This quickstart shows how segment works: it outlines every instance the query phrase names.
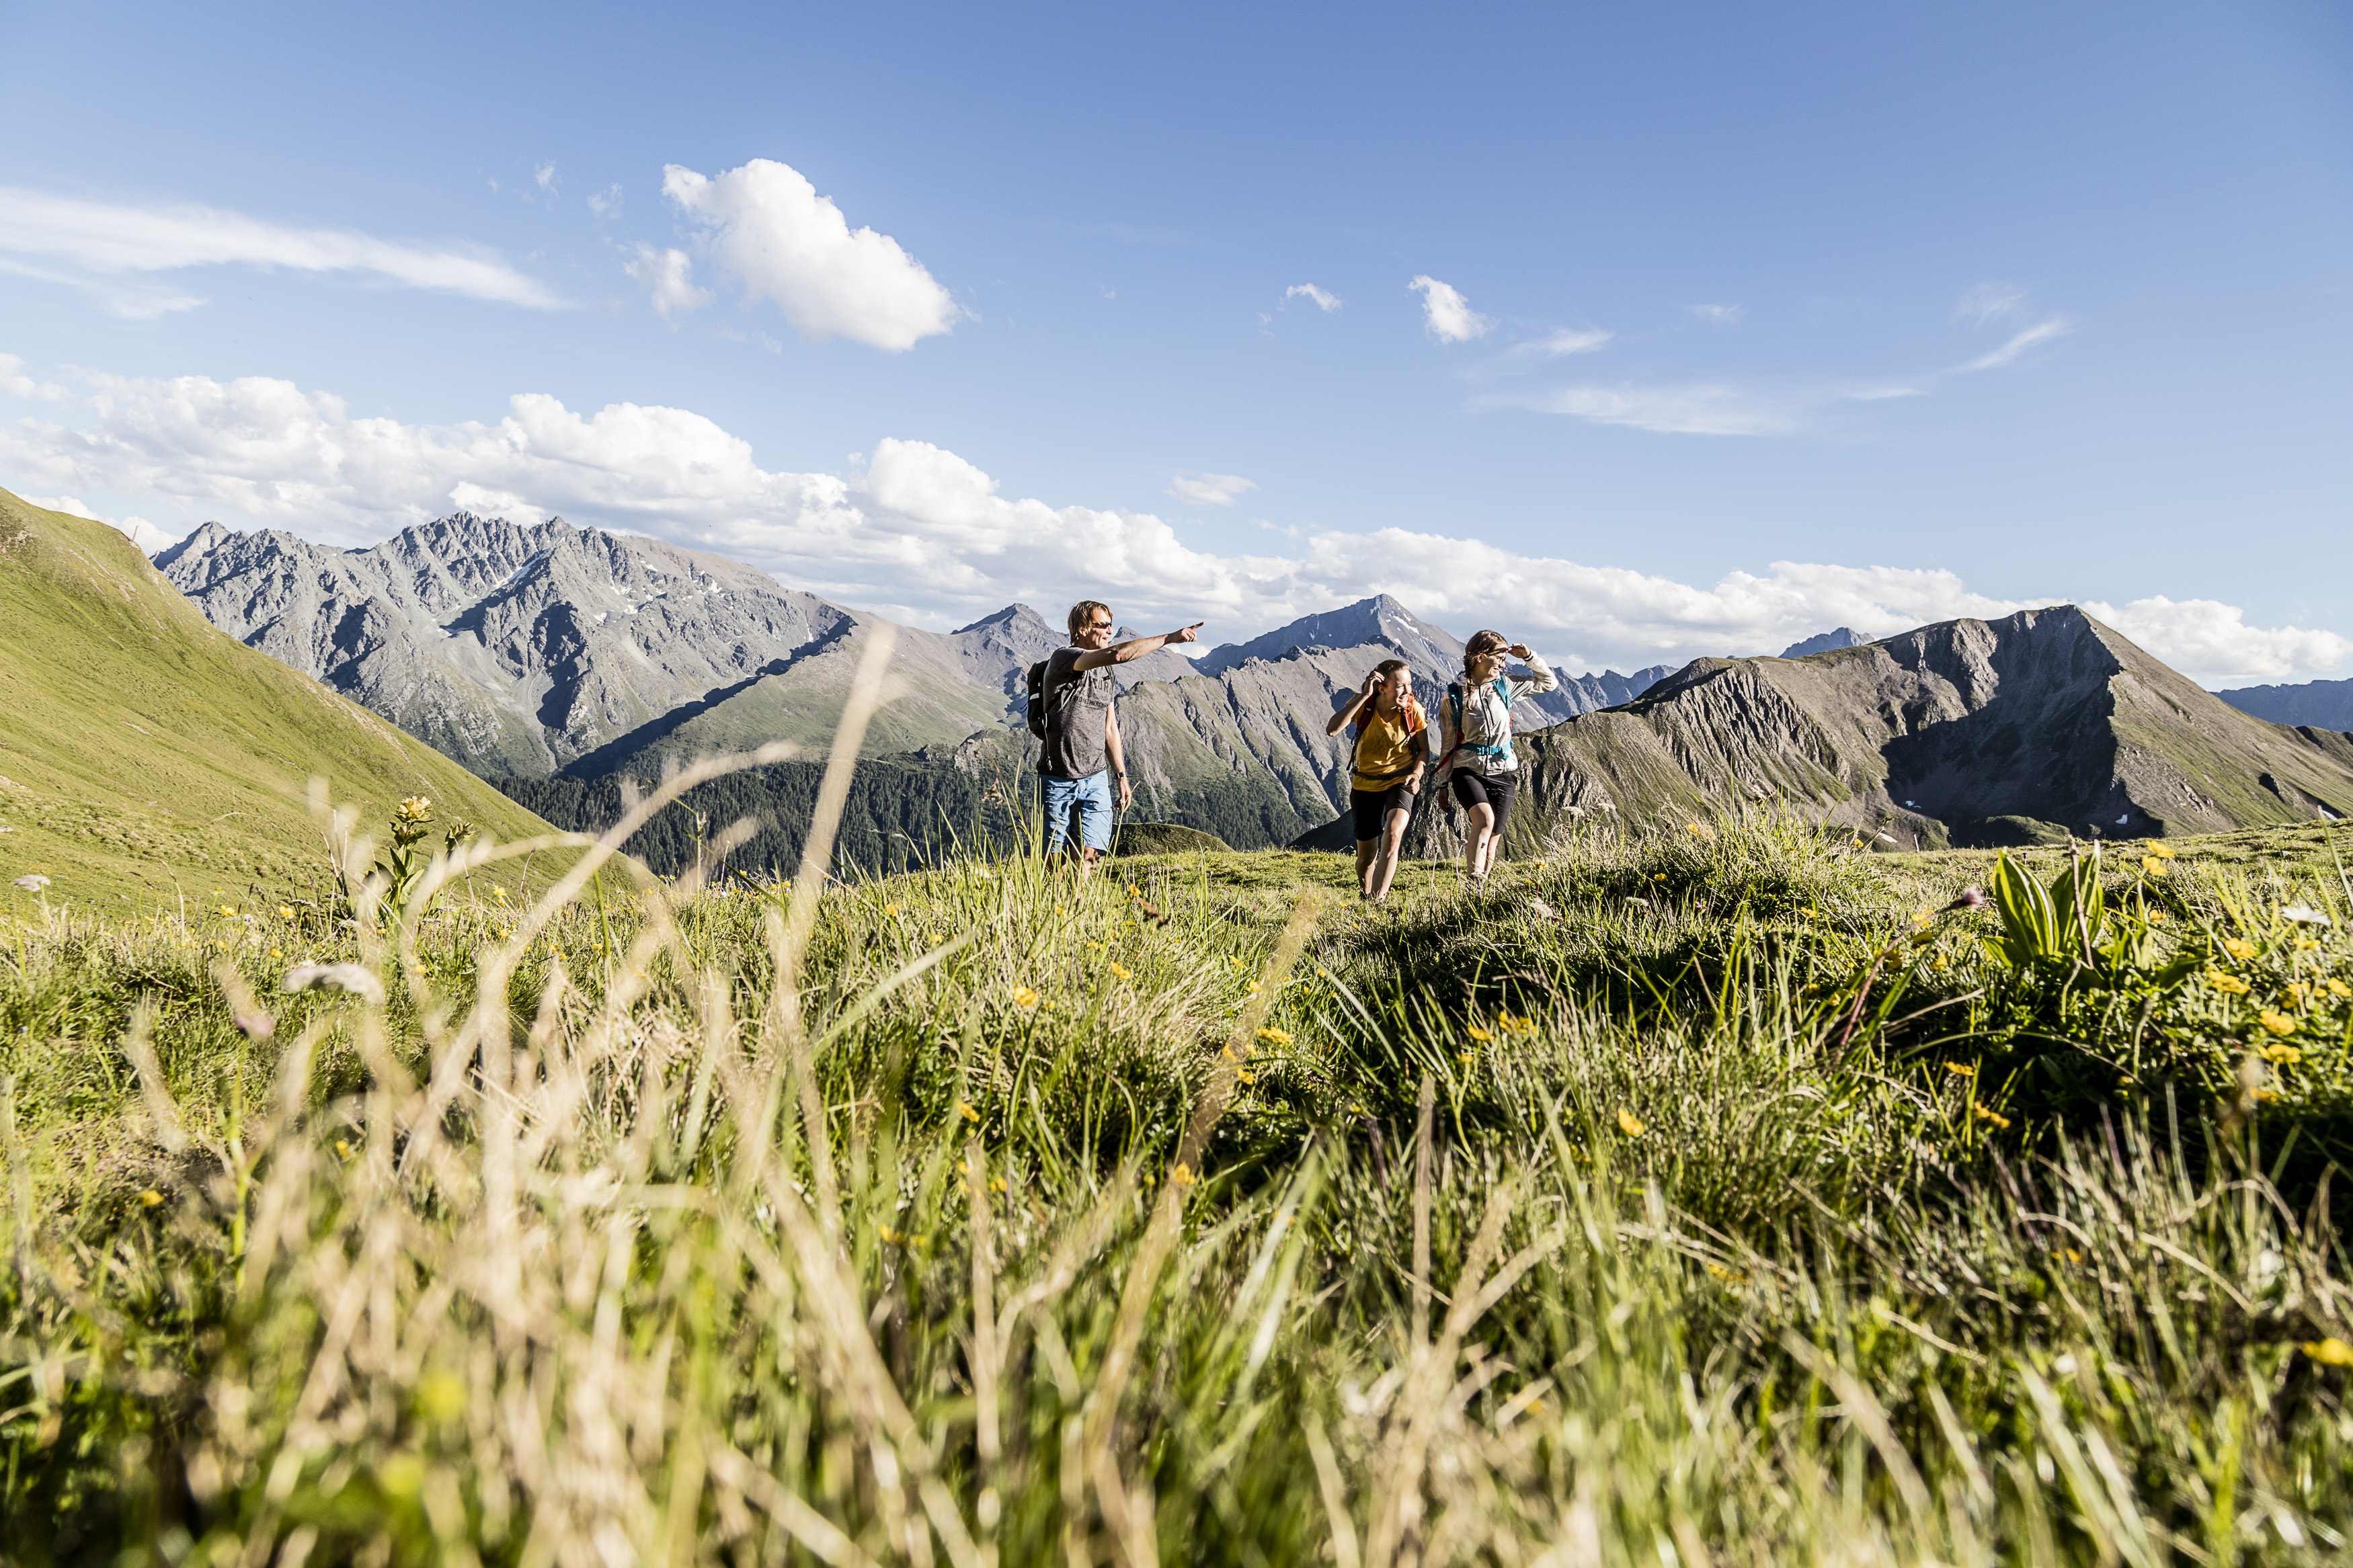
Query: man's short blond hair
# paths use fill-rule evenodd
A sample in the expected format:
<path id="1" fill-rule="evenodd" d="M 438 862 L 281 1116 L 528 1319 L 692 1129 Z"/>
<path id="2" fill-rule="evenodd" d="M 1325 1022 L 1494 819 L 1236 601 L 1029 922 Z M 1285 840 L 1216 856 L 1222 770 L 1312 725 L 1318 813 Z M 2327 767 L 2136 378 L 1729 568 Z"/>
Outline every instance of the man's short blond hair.
<path id="1" fill-rule="evenodd" d="M 1072 606 L 1067 618 L 1067 628 L 1070 636 L 1073 640 L 1098 612 L 1107 617 L 1111 616 L 1110 607 L 1102 602 L 1082 601 Z"/>

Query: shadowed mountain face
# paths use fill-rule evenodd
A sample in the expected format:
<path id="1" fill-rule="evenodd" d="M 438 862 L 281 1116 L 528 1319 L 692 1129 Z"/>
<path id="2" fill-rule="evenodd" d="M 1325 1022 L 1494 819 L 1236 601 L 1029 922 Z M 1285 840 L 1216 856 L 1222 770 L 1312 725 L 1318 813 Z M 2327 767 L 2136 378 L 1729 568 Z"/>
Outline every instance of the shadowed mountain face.
<path id="1" fill-rule="evenodd" d="M 648 539 L 575 529 L 557 519 L 533 527 L 462 513 L 413 528 L 369 550 L 332 551 L 277 531 L 238 535 L 210 523 L 156 558 L 155 565 L 221 629 L 355 700 L 479 773 L 492 775 L 658 770 L 661 757 L 792 738 L 819 742 L 830 734 L 866 637 L 878 621 L 782 586 L 755 568 Z M 1051 633 L 1032 611 L 1017 605 L 956 635 L 903 632 L 894 667 L 904 688 L 881 721 L 873 743 L 899 749 L 959 736 L 1003 718 L 1016 660 Z"/>
<path id="2" fill-rule="evenodd" d="M 2220 699 L 2246 713 L 2275 723 L 2353 731 L 2353 679 L 2316 680 L 2298 685 L 2266 685 L 2216 692 Z"/>
<path id="3" fill-rule="evenodd" d="M 1700 659 L 1623 710 L 1581 716 L 1526 742 L 1528 812 L 1514 835 L 1535 837 L 1578 817 L 1676 823 L 1751 804 L 1777 804 L 1872 834 L 1883 848 L 1999 843 L 2065 832 L 2116 837 L 2209 832 L 2353 813 L 2353 736 L 2269 724 L 2230 707 L 2072 605 L 1991 621 L 1952 620 L 1869 645 L 1791 658 Z"/>

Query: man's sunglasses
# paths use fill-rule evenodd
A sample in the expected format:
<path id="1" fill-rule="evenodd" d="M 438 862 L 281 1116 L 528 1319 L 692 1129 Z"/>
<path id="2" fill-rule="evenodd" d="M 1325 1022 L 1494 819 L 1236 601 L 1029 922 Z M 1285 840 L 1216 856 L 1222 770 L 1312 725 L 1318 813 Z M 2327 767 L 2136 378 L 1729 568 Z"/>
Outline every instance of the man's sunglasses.
<path id="1" fill-rule="evenodd" d="M 1113 628 L 1114 623 L 1109 619 L 1101 621 L 1090 621 L 1087 630 L 1108 630 Z"/>

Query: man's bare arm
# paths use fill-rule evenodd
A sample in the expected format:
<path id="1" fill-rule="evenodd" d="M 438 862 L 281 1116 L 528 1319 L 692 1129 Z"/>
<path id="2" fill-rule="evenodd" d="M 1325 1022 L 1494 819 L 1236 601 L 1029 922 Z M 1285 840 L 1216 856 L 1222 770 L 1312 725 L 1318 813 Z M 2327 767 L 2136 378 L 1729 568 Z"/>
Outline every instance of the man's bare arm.
<path id="1" fill-rule="evenodd" d="M 1201 622 L 1162 636 L 1136 638 L 1103 648 L 1085 651 L 1077 656 L 1071 668 L 1081 671 L 1127 662 L 1145 657 L 1168 645 L 1197 641 Z"/>

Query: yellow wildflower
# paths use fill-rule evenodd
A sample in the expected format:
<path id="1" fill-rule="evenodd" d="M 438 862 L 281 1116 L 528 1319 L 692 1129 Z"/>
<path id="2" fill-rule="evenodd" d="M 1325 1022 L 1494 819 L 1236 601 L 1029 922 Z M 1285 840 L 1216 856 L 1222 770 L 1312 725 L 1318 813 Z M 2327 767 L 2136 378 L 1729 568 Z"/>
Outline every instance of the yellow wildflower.
<path id="1" fill-rule="evenodd" d="M 341 1139 L 336 1139 L 332 1146 L 338 1159 L 349 1160 L 353 1152 L 348 1142 Z"/>
<path id="2" fill-rule="evenodd" d="M 1490 1041 L 1494 1037 L 1491 1032 L 1477 1026 L 1467 1026 L 1467 1033 L 1474 1040 L 1484 1043 Z"/>
<path id="3" fill-rule="evenodd" d="M 278 959 L 283 956 L 282 950 L 276 948 L 271 948 L 269 954 L 273 959 Z"/>
<path id="4" fill-rule="evenodd" d="M 886 917 L 896 916 L 899 912 L 899 906 L 894 903 L 886 903 L 882 911 Z"/>
<path id="5" fill-rule="evenodd" d="M 2305 1342 L 2299 1347 L 2307 1357 L 2322 1364 L 2342 1368 L 2353 1367 L 2353 1346 L 2336 1337 L 2329 1336 L 2316 1342 Z"/>
<path id="6" fill-rule="evenodd" d="M 1089 941 L 1085 945 L 1085 951 L 1092 952 L 1103 951 L 1105 944 L 1099 941 Z"/>
<path id="7" fill-rule="evenodd" d="M 1140 887 L 1131 883 L 1127 889 L 1129 897 L 1142 897 L 1142 892 Z"/>
<path id="8" fill-rule="evenodd" d="M 137 1197 L 137 1202 L 143 1207 L 153 1208 L 161 1205 L 164 1200 L 160 1193 L 153 1189 L 141 1191 Z"/>
<path id="9" fill-rule="evenodd" d="M 2148 923 L 2155 924 L 2165 923 L 2168 917 L 2163 910 L 2149 910 L 2147 916 Z"/>
<path id="10" fill-rule="evenodd" d="M 1461 1065 L 1467 1068 L 1474 1064 L 1475 1058 L 1472 1052 L 1458 1052 L 1458 1058 Z"/>
<path id="11" fill-rule="evenodd" d="M 1646 1131 L 1646 1126 L 1628 1109 L 1621 1107 L 1617 1110 L 1617 1121 L 1622 1133 L 1630 1138 L 1640 1137 Z"/>
<path id="12" fill-rule="evenodd" d="M 2169 847 L 2160 842 L 2148 845 L 2148 854 L 2158 858 L 2168 860 L 2176 858 L 2177 852 Z"/>
<path id="13" fill-rule="evenodd" d="M 1931 965 L 1932 970 L 1942 972 L 1949 968 L 1951 962 L 1949 955 L 1939 952 Z"/>
<path id="14" fill-rule="evenodd" d="M 2222 946 L 2232 957 L 2242 961 L 2250 960 L 2254 956 L 2256 950 L 2253 943 L 2240 938 L 2225 939 Z"/>
<path id="15" fill-rule="evenodd" d="M 1974 1077 L 1978 1070 L 1976 1065 L 1947 1061 L 1944 1065 L 1947 1071 L 1950 1074 L 1961 1077 Z"/>
<path id="16" fill-rule="evenodd" d="M 1180 1163 L 1173 1167 L 1170 1173 L 1170 1180 L 1180 1188 L 1193 1184 L 1197 1179 L 1195 1173 L 1187 1164 Z"/>
<path id="17" fill-rule="evenodd" d="M 2246 994 L 2250 988 L 2247 983 L 2231 974 L 2209 970 L 2204 976 L 2208 984 L 2217 990 L 2231 994 Z"/>
<path id="18" fill-rule="evenodd" d="M 503 902 L 507 900 L 508 895 L 503 886 L 493 885 L 492 895 L 497 901 Z"/>
<path id="19" fill-rule="evenodd" d="M 295 912 L 291 907 L 286 906 L 280 906 L 278 910 L 278 914 L 281 919 L 290 921 L 295 918 Z"/>
<path id="20" fill-rule="evenodd" d="M 2010 1124 L 2009 1119 L 1982 1105 L 1973 1102 L 1971 1107 L 1972 1112 L 1977 1118 L 1990 1123 L 1998 1129 L 2007 1129 Z"/>
<path id="21" fill-rule="evenodd" d="M 2348 986 L 2344 981 L 2332 977 L 2326 980 L 2324 984 L 2331 994 L 2339 998 L 2353 997 L 2353 986 Z"/>
<path id="22" fill-rule="evenodd" d="M 2316 949 L 2319 944 L 2316 939 L 2306 937 L 2298 937 L 2295 942 L 2295 946 L 2297 951 L 2311 951 Z"/>
<path id="23" fill-rule="evenodd" d="M 1039 1004 L 1039 994 L 1032 988 L 1025 985 L 1015 986 L 1010 994 L 1012 999 L 1017 1005 L 1024 1009 L 1034 1009 Z"/>
<path id="24" fill-rule="evenodd" d="M 2293 1034 L 2296 1031 L 2297 1024 L 2294 1018 L 2268 1010 L 2259 1012 L 2258 1021 L 2262 1027 L 2272 1034 L 2283 1037 Z"/>
<path id="25" fill-rule="evenodd" d="M 1262 989 L 1261 983 L 1256 980 L 1251 980 L 1246 984 L 1246 992 L 1250 994 L 1258 994 Z"/>
<path id="26" fill-rule="evenodd" d="M 1008 1192 L 1008 1185 L 1005 1178 L 1001 1176 L 991 1176 L 988 1184 L 990 1190 L 996 1193 L 1002 1194 Z"/>
<path id="27" fill-rule="evenodd" d="M 1124 980 L 1131 978 L 1131 972 L 1113 961 L 1106 965 L 1112 974 L 1120 979 Z"/>
<path id="28" fill-rule="evenodd" d="M 2164 876 L 2168 868 L 2165 861 L 2152 855 L 2144 858 L 2142 863 L 2144 870 L 2148 874 L 2154 876 Z"/>
<path id="29" fill-rule="evenodd" d="M 2266 1060 L 2277 1065 L 2295 1065 L 2300 1063 L 2304 1054 L 2299 1047 L 2281 1042 L 2274 1042 L 2263 1047 L 2261 1054 Z"/>
<path id="30" fill-rule="evenodd" d="M 981 1121 L 980 1113 L 968 1102 L 959 1101 L 956 1108 L 959 1114 L 968 1122 L 976 1124 Z"/>
<path id="31" fill-rule="evenodd" d="M 1262 1027 L 1257 1031 L 1257 1038 L 1276 1046 L 1286 1046 L 1292 1043 L 1293 1037 L 1290 1034 L 1281 1029 L 1272 1027 Z"/>
<path id="32" fill-rule="evenodd" d="M 233 917 L 237 915 L 237 911 L 234 906 L 222 904 L 219 908 L 219 913 L 225 917 Z"/>
<path id="33" fill-rule="evenodd" d="M 2285 986 L 2285 991 L 2291 1002 L 2298 1005 L 2302 1005 L 2306 1001 L 2310 988 L 2303 982 L 2291 982 Z"/>

